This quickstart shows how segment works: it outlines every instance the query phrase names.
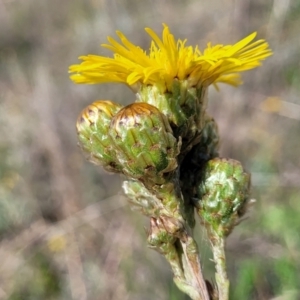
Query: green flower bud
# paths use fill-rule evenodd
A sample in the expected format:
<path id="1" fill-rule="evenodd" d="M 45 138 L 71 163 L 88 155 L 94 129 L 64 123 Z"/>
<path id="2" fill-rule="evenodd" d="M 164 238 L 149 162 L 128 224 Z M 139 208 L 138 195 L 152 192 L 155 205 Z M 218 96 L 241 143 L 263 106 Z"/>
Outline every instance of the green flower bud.
<path id="1" fill-rule="evenodd" d="M 244 171 L 240 162 L 230 159 L 215 158 L 207 162 L 205 168 L 201 171 L 199 180 L 197 184 L 197 196 L 199 200 L 195 202 L 200 218 L 208 230 L 209 234 L 216 235 L 220 237 L 225 237 L 229 235 L 233 228 L 237 223 L 240 217 L 244 214 L 247 203 L 249 199 L 250 179 L 250 175 Z"/>
<path id="2" fill-rule="evenodd" d="M 89 161 L 102 166 L 109 171 L 118 172 L 122 169 L 116 158 L 115 150 L 112 144 L 112 142 L 108 133 L 109 127 L 112 117 L 123 107 L 113 102 L 108 100 L 99 100 L 91 104 L 84 109 L 79 116 L 76 125 L 78 136 L 80 146 L 86 155 Z"/>
<path id="3" fill-rule="evenodd" d="M 158 218 L 162 214 L 167 213 L 163 205 L 161 200 L 159 199 L 144 186 L 142 182 L 138 181 L 123 181 L 123 189 L 126 195 L 129 199 L 130 204 L 132 209 L 139 211 L 145 215 L 149 217 L 153 217 Z"/>
<path id="4" fill-rule="evenodd" d="M 173 244 L 177 241 L 177 237 L 174 231 L 171 233 L 168 229 L 167 231 L 166 225 L 162 219 L 159 219 L 151 218 L 150 223 L 150 229 L 148 235 L 148 246 L 152 248 L 154 248 L 158 251 L 163 254 L 166 254 L 172 250 Z"/>
<path id="5" fill-rule="evenodd" d="M 168 197 L 170 186 L 168 183 L 167 187 L 163 185 L 162 187 L 154 186 L 160 190 L 159 192 L 154 190 L 149 191 L 142 182 L 138 181 L 124 181 L 123 185 L 123 189 L 126 195 L 129 199 L 129 203 L 132 209 L 140 212 L 146 216 L 159 220 L 160 224 L 164 223 L 163 224 L 163 228 L 170 233 L 177 234 L 183 230 L 184 226 L 184 222 L 182 217 L 179 212 L 179 202 L 177 198 L 175 201 L 174 197 Z M 166 198 L 160 199 L 159 196 L 163 196 L 161 195 L 166 193 Z"/>
<path id="6" fill-rule="evenodd" d="M 118 160 L 122 164 L 124 174 L 133 178 L 150 180 L 154 183 L 164 183 L 163 174 L 173 171 L 177 166 L 178 144 L 176 138 L 172 135 L 172 130 L 165 116 L 155 107 L 146 103 L 133 103 L 120 110 L 113 118 L 110 126 L 109 133 L 113 142 L 116 146 L 116 152 Z"/>

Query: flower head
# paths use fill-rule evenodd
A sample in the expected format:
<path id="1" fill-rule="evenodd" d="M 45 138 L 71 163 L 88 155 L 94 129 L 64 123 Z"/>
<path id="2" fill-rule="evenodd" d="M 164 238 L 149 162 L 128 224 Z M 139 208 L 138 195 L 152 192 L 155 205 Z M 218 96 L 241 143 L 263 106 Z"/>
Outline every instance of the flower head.
<path id="1" fill-rule="evenodd" d="M 78 118 L 76 125 L 79 142 L 80 147 L 87 156 L 88 160 L 98 165 L 102 165 L 106 170 L 114 172 L 120 172 L 121 167 L 116 158 L 116 154 L 110 138 L 108 132 L 111 120 L 123 106 L 108 100 L 98 100 L 86 107 L 81 113 Z"/>
<path id="2" fill-rule="evenodd" d="M 138 87 L 142 85 L 155 85 L 164 90 L 172 90 L 172 84 L 174 79 L 181 80 L 188 80 L 190 86 L 207 86 L 211 84 L 217 85 L 217 83 L 221 82 L 236 86 L 241 84 L 240 75 L 239 73 L 260 66 L 260 62 L 272 54 L 267 42 L 264 40 L 253 41 L 256 36 L 256 31 L 233 45 L 218 45 L 212 46 L 209 42 L 205 51 L 200 51 L 199 47 L 186 46 L 186 40 L 175 40 L 174 36 L 170 33 L 168 26 L 164 25 L 162 39 L 150 28 L 145 29 L 152 39 L 149 52 L 148 53 L 139 47 L 133 44 L 120 31 L 116 31 L 121 43 L 108 36 L 108 43 L 101 46 L 114 52 L 114 57 L 112 58 L 94 55 L 81 56 L 82 63 L 70 66 L 71 79 L 77 83 L 89 83 L 91 84 L 109 82 L 115 82 L 124 83 L 132 87 Z"/>
<path id="3" fill-rule="evenodd" d="M 228 236 L 232 230 L 238 223 L 239 219 L 244 215 L 249 204 L 250 182 L 251 181 L 249 173 L 245 172 L 240 162 L 232 159 L 216 158 L 208 161 L 204 168 L 199 171 L 198 183 L 196 185 L 198 200 L 195 199 L 195 206 L 197 207 L 198 213 L 202 221 L 208 230 L 211 239 L 213 240 L 215 236 L 224 237 Z"/>
<path id="4" fill-rule="evenodd" d="M 135 179 L 147 178 L 148 182 L 152 182 L 162 184 L 165 180 L 163 174 L 173 171 L 177 166 L 177 162 L 176 158 L 179 153 L 179 149 L 177 141 L 173 134 L 171 127 L 165 115 L 160 112 L 156 107 L 146 103 L 132 103 L 119 111 L 113 118 L 110 124 L 109 134 L 114 145 L 118 159 L 123 168 L 123 173 Z"/>

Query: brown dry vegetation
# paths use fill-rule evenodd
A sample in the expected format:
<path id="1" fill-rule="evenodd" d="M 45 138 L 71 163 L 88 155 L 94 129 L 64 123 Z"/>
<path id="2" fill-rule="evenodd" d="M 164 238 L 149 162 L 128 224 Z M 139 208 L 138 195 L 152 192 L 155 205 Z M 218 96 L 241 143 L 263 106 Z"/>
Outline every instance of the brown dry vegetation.
<path id="1" fill-rule="evenodd" d="M 222 139 L 221 156 L 239 159 L 253 175 L 253 197 L 258 200 L 249 216 L 235 231 L 229 239 L 227 247 L 229 272 L 232 283 L 231 299 L 300 299 L 300 208 L 299 203 L 300 169 L 300 102 L 299 98 L 300 80 L 300 42 L 299 35 L 300 1 L 256 0 L 231 1 L 163 0 L 146 1 L 128 0 L 47 1 L 27 0 L 0 0 L 0 262 L 0 299 L 42 299 L 107 300 L 188 299 L 174 287 L 169 267 L 159 255 L 146 247 L 144 228 L 148 221 L 129 210 L 121 191 L 121 179 L 85 161 L 78 148 L 74 124 L 79 113 L 86 105 L 97 99 L 110 99 L 124 104 L 134 101 L 134 96 L 127 87 L 110 84 L 78 86 L 69 81 L 67 70 L 70 64 L 77 63 L 77 56 L 90 53 L 107 54 L 98 46 L 118 29 L 122 30 L 131 40 L 145 48 L 149 47 L 149 39 L 143 28 L 148 26 L 161 33 L 163 22 L 168 24 L 177 38 L 188 38 L 189 44 L 198 44 L 202 49 L 209 40 L 213 43 L 234 43 L 251 32 L 258 31 L 258 36 L 268 41 L 275 54 L 260 67 L 244 75 L 244 85 L 237 89 L 222 86 L 220 93 L 211 88 L 209 110 L 218 122 Z M 206 261 L 204 269 L 207 278 L 213 278 L 213 264 L 202 229 L 198 228 L 202 261 Z"/>

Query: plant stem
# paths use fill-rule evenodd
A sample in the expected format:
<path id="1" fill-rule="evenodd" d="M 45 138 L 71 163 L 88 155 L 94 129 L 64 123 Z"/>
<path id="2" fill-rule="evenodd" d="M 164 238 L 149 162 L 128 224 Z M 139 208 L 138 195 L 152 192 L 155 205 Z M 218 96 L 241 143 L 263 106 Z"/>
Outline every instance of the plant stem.
<path id="1" fill-rule="evenodd" d="M 168 189 L 161 193 L 163 202 L 172 204 L 176 207 L 178 216 L 175 218 L 183 222 L 182 228 L 175 233 L 178 237 L 178 239 L 175 244 L 183 272 L 184 277 L 180 278 L 181 279 L 174 277 L 174 280 L 179 288 L 190 296 L 194 300 L 210 300 L 209 294 L 207 288 L 202 272 L 197 244 L 193 238 L 189 233 L 193 231 L 189 227 L 189 219 L 194 217 L 188 214 L 186 208 L 178 179 L 179 177 L 178 172 L 170 182 L 169 181 Z M 176 215 L 175 210 L 173 211 L 174 215 Z"/>
<path id="2" fill-rule="evenodd" d="M 210 300 L 209 295 L 205 281 L 203 277 L 198 252 L 197 246 L 193 238 L 183 231 L 177 236 L 177 237 L 167 231 L 164 225 L 164 220 L 160 219 L 151 218 L 150 223 L 150 228 L 148 238 L 148 246 L 165 256 L 166 260 L 169 262 L 174 274 L 174 281 L 178 288 L 189 296 L 194 300 Z"/>
<path id="3" fill-rule="evenodd" d="M 225 244 L 225 238 L 221 237 L 216 234 L 214 237 L 212 244 L 212 248 L 215 264 L 216 272 L 215 276 L 218 289 L 219 296 L 219 300 L 228 300 L 229 298 L 229 282 L 226 270 Z"/>
<path id="4" fill-rule="evenodd" d="M 186 280 L 189 284 L 189 285 L 193 287 L 193 290 L 197 291 L 197 295 L 191 299 L 198 300 L 208 300 L 210 299 L 206 284 L 202 272 L 201 265 L 197 245 L 194 239 L 186 233 L 180 238 L 180 243 L 183 252 L 182 257 L 183 267 Z"/>
<path id="5" fill-rule="evenodd" d="M 160 253 L 164 255 L 167 260 L 170 264 L 172 268 L 174 276 L 174 281 L 178 288 L 182 291 L 188 295 L 194 300 L 210 300 L 210 298 L 204 278 L 202 272 L 196 243 L 195 242 L 192 237 L 187 235 L 181 240 L 178 239 L 174 244 L 168 244 L 162 245 L 157 249 Z"/>

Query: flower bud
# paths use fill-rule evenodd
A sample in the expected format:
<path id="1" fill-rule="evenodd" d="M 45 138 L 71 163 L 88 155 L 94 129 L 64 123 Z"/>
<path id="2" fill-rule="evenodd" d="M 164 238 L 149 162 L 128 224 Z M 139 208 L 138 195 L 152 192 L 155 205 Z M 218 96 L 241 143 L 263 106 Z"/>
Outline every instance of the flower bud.
<path id="1" fill-rule="evenodd" d="M 109 127 L 112 117 L 123 107 L 113 102 L 108 100 L 99 100 L 91 104 L 84 109 L 78 118 L 76 126 L 79 140 L 79 145 L 86 154 L 88 159 L 94 163 L 103 166 L 107 171 L 118 172 L 121 168 L 116 158 L 115 150 L 108 132 Z"/>
<path id="2" fill-rule="evenodd" d="M 133 103 L 120 110 L 113 118 L 110 126 L 109 133 L 113 142 L 116 146 L 116 154 L 119 161 L 122 165 L 124 174 L 136 179 L 147 178 L 147 180 L 151 180 L 155 183 L 163 183 L 163 174 L 173 171 L 177 166 L 178 144 L 166 117 L 155 107 L 146 103 Z"/>
<path id="3" fill-rule="evenodd" d="M 233 228 L 237 223 L 240 217 L 244 214 L 247 203 L 249 199 L 250 179 L 250 175 L 244 171 L 240 162 L 230 159 L 215 158 L 209 161 L 201 172 L 199 180 L 197 184 L 197 193 L 198 201 L 195 201 L 199 216 L 210 234 L 216 234 L 220 237 L 225 237 L 229 235 Z"/>
<path id="4" fill-rule="evenodd" d="M 165 254 L 169 252 L 173 246 L 173 245 L 176 241 L 177 240 L 176 231 L 172 232 L 168 231 L 167 227 L 168 228 L 162 219 L 158 219 L 152 218 L 150 220 L 150 227 L 148 235 L 148 246 L 152 248 L 154 248 L 161 253 Z"/>
<path id="5" fill-rule="evenodd" d="M 166 213 L 166 211 L 161 200 L 159 199 L 144 186 L 142 182 L 138 181 L 123 181 L 123 189 L 125 193 L 128 198 L 131 208 L 140 212 L 149 217 L 155 217 L 157 218 Z"/>

